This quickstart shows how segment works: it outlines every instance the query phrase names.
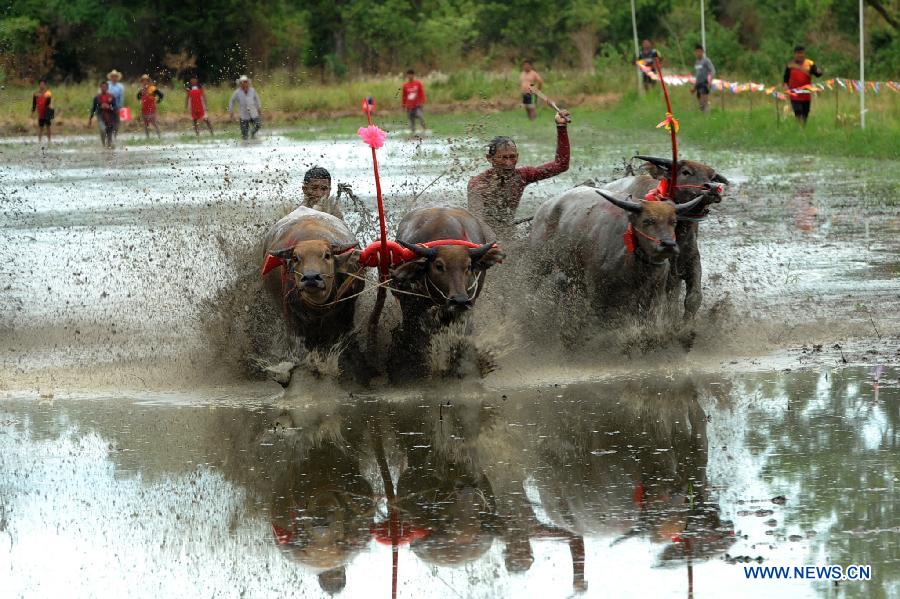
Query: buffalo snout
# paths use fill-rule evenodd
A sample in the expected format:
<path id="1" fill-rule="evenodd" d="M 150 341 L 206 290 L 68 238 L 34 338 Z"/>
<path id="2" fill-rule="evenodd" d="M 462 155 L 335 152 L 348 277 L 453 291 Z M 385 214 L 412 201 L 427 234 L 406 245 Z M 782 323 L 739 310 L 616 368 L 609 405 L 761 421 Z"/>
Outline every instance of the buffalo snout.
<path id="1" fill-rule="evenodd" d="M 679 249 L 677 243 L 674 239 L 670 238 L 666 238 L 659 241 L 659 250 L 662 252 L 673 255 L 677 255 L 679 253 Z"/>
<path id="2" fill-rule="evenodd" d="M 325 282 L 321 274 L 321 273 L 315 271 L 303 272 L 299 281 L 300 285 L 306 288 L 316 288 L 320 289 L 325 287 Z"/>
<path id="3" fill-rule="evenodd" d="M 458 294 L 450 297 L 447 299 L 448 307 L 453 311 L 464 311 L 470 309 L 473 305 L 471 298 L 468 295 Z"/>

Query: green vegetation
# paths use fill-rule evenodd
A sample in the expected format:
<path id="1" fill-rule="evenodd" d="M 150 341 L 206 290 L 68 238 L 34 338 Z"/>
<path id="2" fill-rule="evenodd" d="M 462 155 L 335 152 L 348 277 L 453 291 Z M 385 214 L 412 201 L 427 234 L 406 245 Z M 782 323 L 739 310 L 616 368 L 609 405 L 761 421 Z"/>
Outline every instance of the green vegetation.
<path id="1" fill-rule="evenodd" d="M 452 72 L 469 67 L 488 71 L 503 70 L 527 57 L 537 60 L 539 68 L 590 70 L 628 62 L 634 58 L 629 2 L 618 0 L 561 0 L 555 2 L 492 0 L 309 0 L 301 3 L 287 0 L 176 2 L 165 0 L 133 0 L 127 3 L 101 0 L 9 0 L 0 19 L 0 69 L 9 81 L 30 81 L 47 76 L 54 82 L 98 78 L 114 66 L 132 80 L 145 71 L 163 82 L 197 72 L 207 83 L 233 79 L 244 71 L 257 78 L 283 68 L 294 82 L 311 78 L 336 80 L 376 74 L 397 73 L 411 65 L 423 71 Z M 795 43 L 806 43 L 812 56 L 832 75 L 848 76 L 857 71 L 858 0 L 708 0 L 706 17 L 708 53 L 723 73 L 743 73 L 759 80 L 777 78 Z M 697 0 L 636 0 L 638 35 L 653 39 L 668 63 L 680 67 L 692 62 L 691 48 L 700 38 Z M 867 71 L 875 79 L 895 76 L 900 56 L 897 0 L 867 0 Z"/>

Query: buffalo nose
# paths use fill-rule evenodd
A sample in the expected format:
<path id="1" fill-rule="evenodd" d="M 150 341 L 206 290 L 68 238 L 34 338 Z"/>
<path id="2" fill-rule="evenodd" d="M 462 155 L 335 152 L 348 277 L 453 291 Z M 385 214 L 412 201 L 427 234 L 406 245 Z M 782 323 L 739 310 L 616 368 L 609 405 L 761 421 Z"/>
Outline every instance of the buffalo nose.
<path id="1" fill-rule="evenodd" d="M 672 239 L 664 239 L 660 241 L 660 248 L 664 251 L 671 252 L 669 253 L 677 254 L 679 250 L 676 241 Z"/>
<path id="2" fill-rule="evenodd" d="M 309 272 L 307 273 L 303 273 L 300 278 L 300 283 L 305 286 L 312 287 L 320 287 L 324 285 L 324 281 L 320 273 L 316 272 Z"/>
<path id="3" fill-rule="evenodd" d="M 451 308 L 454 309 L 467 309 L 472 306 L 472 302 L 470 298 L 466 295 L 459 294 L 450 297 L 448 301 Z"/>

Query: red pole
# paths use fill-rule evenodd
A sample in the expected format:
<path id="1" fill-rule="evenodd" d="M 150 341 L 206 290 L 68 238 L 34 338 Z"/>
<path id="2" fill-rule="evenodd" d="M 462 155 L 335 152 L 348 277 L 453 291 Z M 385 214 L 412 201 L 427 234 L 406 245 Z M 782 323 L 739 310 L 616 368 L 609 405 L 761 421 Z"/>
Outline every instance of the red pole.
<path id="1" fill-rule="evenodd" d="M 376 149 L 372 147 L 372 153 L 379 219 L 381 241 L 380 260 L 379 269 L 382 281 L 387 280 L 388 276 L 389 258 L 386 235 L 386 226 L 382 192 L 377 159 Z M 373 105 L 369 102 L 369 98 L 363 99 L 363 109 L 366 114 L 368 123 L 371 127 L 373 123 L 371 113 L 373 109 Z"/>
<path id="2" fill-rule="evenodd" d="M 661 63 L 659 57 L 655 57 L 655 64 L 663 92 L 667 108 L 667 119 L 671 119 L 669 125 L 671 137 L 672 153 L 672 167 L 670 170 L 670 194 L 673 198 L 676 191 L 677 172 L 678 168 L 677 159 L 677 149 L 676 126 L 673 115 L 670 100 L 661 67 Z"/>

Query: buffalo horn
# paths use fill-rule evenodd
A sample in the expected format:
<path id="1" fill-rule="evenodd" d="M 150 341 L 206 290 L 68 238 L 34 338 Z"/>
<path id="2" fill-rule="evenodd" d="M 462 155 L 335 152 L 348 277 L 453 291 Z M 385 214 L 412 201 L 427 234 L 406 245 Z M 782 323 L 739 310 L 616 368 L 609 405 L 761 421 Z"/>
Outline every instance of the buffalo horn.
<path id="1" fill-rule="evenodd" d="M 688 202 L 682 203 L 676 205 L 676 214 L 679 214 L 687 212 L 694 208 L 705 198 L 705 194 L 700 194 Z"/>
<path id="2" fill-rule="evenodd" d="M 723 176 L 720 174 L 716 174 L 712 179 L 713 182 L 720 183 L 725 185 L 729 185 L 730 184 L 728 180 Z"/>
<path id="3" fill-rule="evenodd" d="M 398 239 L 398 244 L 414 252 L 417 256 L 427 258 L 432 261 L 437 256 L 437 249 L 433 248 L 427 248 L 417 244 L 411 244 Z"/>
<path id="4" fill-rule="evenodd" d="M 639 213 L 642 211 L 641 205 L 629 199 L 621 199 L 603 190 L 595 189 L 596 193 L 597 193 L 610 202 L 622 209 L 630 212 Z"/>
<path id="5" fill-rule="evenodd" d="M 641 155 L 637 155 L 633 157 L 651 163 L 661 168 L 670 169 L 672 164 L 672 160 L 665 158 L 649 156 Z"/>
<path id="6" fill-rule="evenodd" d="M 488 243 L 476 248 L 469 248 L 468 252 L 471 260 L 474 262 L 483 258 L 486 253 L 493 247 L 494 243 Z"/>
<path id="7" fill-rule="evenodd" d="M 278 250 L 273 250 L 268 252 L 271 256 L 285 260 L 293 258 L 294 248 L 293 246 L 291 247 L 285 248 Z"/>

